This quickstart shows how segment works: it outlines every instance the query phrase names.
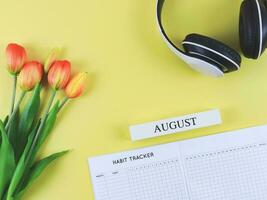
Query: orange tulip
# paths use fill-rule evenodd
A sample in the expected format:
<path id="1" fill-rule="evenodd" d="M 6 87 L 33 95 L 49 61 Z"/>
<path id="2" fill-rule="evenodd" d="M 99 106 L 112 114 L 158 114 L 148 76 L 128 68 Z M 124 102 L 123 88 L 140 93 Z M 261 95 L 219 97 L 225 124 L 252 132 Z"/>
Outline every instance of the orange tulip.
<path id="1" fill-rule="evenodd" d="M 64 89 L 69 81 L 71 73 L 71 65 L 69 61 L 63 60 L 65 61 L 55 61 L 52 65 L 48 73 L 48 82 L 52 88 L 56 90 L 60 89 Z"/>
<path id="2" fill-rule="evenodd" d="M 80 96 L 84 89 L 86 80 L 87 78 L 87 73 L 85 72 L 81 73 L 80 73 L 73 77 L 68 84 L 65 89 L 65 93 L 68 98 L 75 98 L 79 96 Z"/>
<path id="3" fill-rule="evenodd" d="M 47 58 L 44 65 L 44 69 L 45 73 L 47 73 L 51 67 L 54 62 L 55 62 L 59 55 L 61 50 L 58 48 L 54 48 L 50 53 Z"/>
<path id="4" fill-rule="evenodd" d="M 29 91 L 33 89 L 34 88 L 36 84 L 40 83 L 41 80 L 43 75 L 43 68 L 42 64 L 37 61 L 30 61 L 32 62 L 28 62 L 24 65 L 18 78 L 21 89 L 25 91 Z"/>
<path id="5" fill-rule="evenodd" d="M 6 53 L 8 66 L 8 70 L 11 74 L 15 75 L 18 74 L 21 70 L 23 66 L 26 61 L 27 56 L 26 53 L 25 49 L 21 46 L 17 44 L 11 43 L 7 46 L 6 51 Z"/>

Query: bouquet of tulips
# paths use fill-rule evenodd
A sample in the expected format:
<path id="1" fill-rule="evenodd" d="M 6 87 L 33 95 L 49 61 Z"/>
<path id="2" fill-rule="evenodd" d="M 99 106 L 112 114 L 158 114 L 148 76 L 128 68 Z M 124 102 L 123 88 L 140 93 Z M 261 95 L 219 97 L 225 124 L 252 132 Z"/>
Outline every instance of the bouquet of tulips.
<path id="1" fill-rule="evenodd" d="M 68 152 L 67 151 L 59 152 L 42 159 L 38 160 L 37 155 L 42 145 L 49 135 L 55 124 L 57 116 L 60 111 L 68 100 L 78 97 L 82 93 L 87 75 L 84 73 L 79 73 L 71 77 L 71 65 L 69 61 L 63 60 L 57 60 L 59 49 L 52 50 L 43 66 L 39 61 L 27 61 L 27 55 L 25 49 L 21 46 L 17 44 L 9 44 L 6 49 L 8 71 L 13 77 L 14 81 L 14 85 L 10 111 L 9 115 L 2 121 L 0 119 L 0 200 L 17 200 L 21 198 L 25 192 L 49 164 Z M 40 94 L 47 82 L 49 86 L 50 96 L 48 102 L 41 102 Z M 55 101 L 55 97 L 59 90 L 64 90 L 65 94 L 65 98 Z M 19 98 L 16 100 L 17 83 L 21 90 Z M 44 112 L 40 113 L 40 104 L 45 104 Z"/>

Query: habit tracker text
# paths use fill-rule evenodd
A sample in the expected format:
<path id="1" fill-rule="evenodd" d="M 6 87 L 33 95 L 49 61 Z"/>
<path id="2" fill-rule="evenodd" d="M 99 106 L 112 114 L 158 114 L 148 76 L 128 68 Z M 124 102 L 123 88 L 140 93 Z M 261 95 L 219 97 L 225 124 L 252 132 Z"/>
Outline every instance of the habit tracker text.
<path id="1" fill-rule="evenodd" d="M 149 158 L 154 157 L 154 153 L 153 152 L 149 152 L 151 153 L 148 153 L 137 155 L 127 157 L 123 158 L 122 158 L 115 160 L 112 161 L 113 165 L 122 164 L 128 162 L 136 161 L 144 159 L 148 159 Z"/>

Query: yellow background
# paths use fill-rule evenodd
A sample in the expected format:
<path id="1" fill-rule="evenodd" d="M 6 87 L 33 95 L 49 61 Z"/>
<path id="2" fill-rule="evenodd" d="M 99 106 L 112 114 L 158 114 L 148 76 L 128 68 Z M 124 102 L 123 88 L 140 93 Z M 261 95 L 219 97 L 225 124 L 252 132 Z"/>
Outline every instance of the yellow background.
<path id="1" fill-rule="evenodd" d="M 155 15 L 155 0 L 9 0 L 1 1 L 0 12 L 0 78 L 0 92 L 1 96 L 0 107 L 2 118 L 8 111 L 11 92 L 12 80 L 5 68 L 5 60 L 4 49 L 9 42 L 17 42 L 26 46 L 30 58 L 43 61 L 51 48 L 56 46 L 63 47 L 63 58 L 69 58 L 72 62 L 74 71 L 88 71 L 90 76 L 86 93 L 80 98 L 70 102 L 64 111 L 59 115 L 59 120 L 51 138 L 42 151 L 41 156 L 64 149 L 74 149 L 71 153 L 49 167 L 28 192 L 24 199 L 31 200 L 70 200 L 77 199 L 82 200 L 93 199 L 93 193 L 88 170 L 87 157 L 173 141 L 266 123 L 267 119 L 267 54 L 263 55 L 258 61 L 243 59 L 241 71 L 230 74 L 220 79 L 216 79 L 202 76 L 193 71 L 174 55 L 170 51 L 162 40 L 157 29 Z M 205 0 L 198 1 L 188 0 L 167 0 L 164 12 L 164 19 L 167 30 L 173 40 L 179 45 L 188 33 L 196 32 L 208 35 L 227 43 L 238 50 L 238 25 L 240 1 L 227 0 L 223 1 Z M 131 142 L 129 136 L 128 125 L 206 110 L 218 107 L 222 111 L 223 125 L 139 142 Z"/>

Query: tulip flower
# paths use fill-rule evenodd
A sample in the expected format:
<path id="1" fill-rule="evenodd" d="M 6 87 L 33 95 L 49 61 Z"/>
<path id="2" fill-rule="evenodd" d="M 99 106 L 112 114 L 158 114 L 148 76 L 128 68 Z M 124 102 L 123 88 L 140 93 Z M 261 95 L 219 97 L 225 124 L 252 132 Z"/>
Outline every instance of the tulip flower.
<path id="1" fill-rule="evenodd" d="M 62 50 L 58 48 L 54 48 L 50 53 L 47 58 L 44 65 L 44 69 L 45 73 L 47 73 L 51 67 L 54 62 L 55 62 L 59 55 L 61 51 Z"/>
<path id="2" fill-rule="evenodd" d="M 14 109 L 14 107 L 16 96 L 17 79 L 17 75 L 21 70 L 25 62 L 27 57 L 25 49 L 21 46 L 17 44 L 11 43 L 7 46 L 6 51 L 6 53 L 8 66 L 8 70 L 14 77 L 13 92 L 11 102 L 10 115 L 11 115 Z"/>
<path id="3" fill-rule="evenodd" d="M 69 99 L 71 99 L 79 97 L 82 93 L 84 89 L 86 80 L 87 80 L 87 73 L 85 72 L 81 72 L 83 73 L 79 73 L 72 78 L 68 84 L 65 89 L 65 94 L 66 96 L 62 101 L 59 106 L 59 110 L 66 104 Z"/>
<path id="4" fill-rule="evenodd" d="M 21 46 L 17 44 L 11 43 L 7 46 L 6 51 L 6 53 L 8 66 L 8 70 L 11 74 L 15 75 L 19 73 L 21 70 L 26 60 L 26 53 L 25 49 Z"/>
<path id="5" fill-rule="evenodd" d="M 48 73 L 48 82 L 52 88 L 56 90 L 60 89 L 64 89 L 69 81 L 71 73 L 71 65 L 69 61 L 63 60 L 65 61 L 55 61 L 52 65 Z"/>
<path id="6" fill-rule="evenodd" d="M 20 73 L 18 78 L 21 89 L 25 91 L 29 91 L 33 89 L 41 80 L 43 75 L 43 68 L 42 64 L 37 61 L 30 61 L 32 62 L 27 62 L 22 69 Z"/>
<path id="7" fill-rule="evenodd" d="M 81 95 L 85 86 L 85 84 L 87 77 L 87 73 L 85 72 L 81 73 L 80 73 L 73 77 L 68 84 L 65 89 L 65 93 L 68 98 L 75 98 Z"/>
<path id="8" fill-rule="evenodd" d="M 15 107 L 13 112 L 12 112 L 8 121 L 5 127 L 7 129 L 9 128 L 10 124 L 13 119 L 15 115 L 18 110 L 20 104 L 25 96 L 26 92 L 30 91 L 31 90 L 38 84 L 39 84 L 42 78 L 43 72 L 43 68 L 42 64 L 37 61 L 30 61 L 32 62 L 27 62 L 23 67 L 18 77 L 19 84 L 22 90 L 21 96 L 20 97 Z"/>

